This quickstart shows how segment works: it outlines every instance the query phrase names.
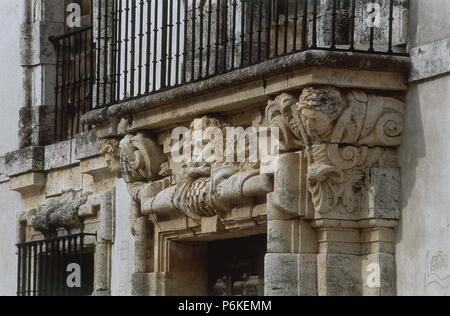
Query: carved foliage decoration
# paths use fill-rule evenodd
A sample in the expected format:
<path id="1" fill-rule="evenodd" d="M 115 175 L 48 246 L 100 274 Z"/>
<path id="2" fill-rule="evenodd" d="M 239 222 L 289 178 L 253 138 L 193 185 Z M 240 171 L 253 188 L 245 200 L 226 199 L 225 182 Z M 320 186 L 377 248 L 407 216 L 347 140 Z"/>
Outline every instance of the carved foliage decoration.
<path id="1" fill-rule="evenodd" d="M 333 87 L 308 87 L 303 90 L 298 102 L 293 103 L 294 97 L 286 94 L 281 95 L 269 104 L 267 109 L 268 119 L 272 127 L 278 127 L 282 130 L 284 149 L 289 150 L 297 148 L 301 145 L 305 147 L 308 153 L 308 186 L 316 212 L 324 214 L 334 211 L 341 213 L 351 213 L 359 209 L 361 193 L 365 175 L 367 169 L 380 164 L 393 161 L 392 152 L 387 148 L 393 148 L 400 145 L 403 126 L 404 103 L 394 98 L 370 95 L 358 90 L 343 92 Z"/>

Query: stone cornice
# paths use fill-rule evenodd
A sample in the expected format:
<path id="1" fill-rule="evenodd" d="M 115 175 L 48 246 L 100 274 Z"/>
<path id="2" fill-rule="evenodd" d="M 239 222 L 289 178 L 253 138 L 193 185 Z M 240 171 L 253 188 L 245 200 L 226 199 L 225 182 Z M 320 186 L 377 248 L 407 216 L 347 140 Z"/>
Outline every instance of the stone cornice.
<path id="1" fill-rule="evenodd" d="M 345 69 L 363 71 L 376 71 L 400 73 L 406 78 L 410 68 L 410 59 L 406 56 L 391 56 L 353 52 L 339 52 L 320 50 L 311 50 L 271 60 L 245 68 L 194 83 L 185 85 L 129 101 L 114 105 L 108 108 L 96 109 L 84 115 L 82 119 L 87 124 L 96 124 L 100 125 L 114 118 L 126 117 L 131 114 L 156 108 L 168 103 L 175 103 L 187 97 L 197 96 L 250 82 L 256 80 L 263 81 L 267 78 L 276 76 L 291 71 L 313 67 Z"/>

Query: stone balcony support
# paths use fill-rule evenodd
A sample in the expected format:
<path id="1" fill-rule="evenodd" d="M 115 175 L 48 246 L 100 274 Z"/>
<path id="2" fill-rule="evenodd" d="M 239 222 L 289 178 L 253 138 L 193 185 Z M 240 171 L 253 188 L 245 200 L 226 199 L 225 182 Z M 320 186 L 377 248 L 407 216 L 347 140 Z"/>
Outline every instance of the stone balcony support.
<path id="1" fill-rule="evenodd" d="M 198 248 L 180 248 L 178 241 L 197 241 L 246 236 L 263 232 L 267 233 L 267 251 L 265 259 L 264 294 L 269 295 L 390 295 L 396 294 L 395 283 L 394 232 L 399 216 L 400 177 L 396 151 L 402 140 L 404 106 L 403 95 L 407 88 L 406 79 L 408 59 L 400 57 L 362 56 L 358 54 L 312 51 L 291 56 L 188 85 L 88 113 L 84 118 L 85 122 L 96 125 L 98 136 L 103 139 L 105 157 L 110 168 L 127 182 L 132 199 L 131 213 L 135 223 L 132 228 L 136 239 L 136 265 L 133 280 L 133 293 L 139 295 L 204 294 L 205 252 Z M 225 164 L 216 162 L 180 164 L 173 159 L 171 131 L 179 125 L 192 133 L 199 127 L 206 129 L 212 127 L 224 131 L 227 127 L 250 126 L 280 131 L 280 152 L 277 163 L 271 168 L 250 162 Z M 198 267 L 187 274 L 177 255 L 181 250 L 188 265 Z M 192 278 L 202 280 L 188 292 L 180 292 Z"/>

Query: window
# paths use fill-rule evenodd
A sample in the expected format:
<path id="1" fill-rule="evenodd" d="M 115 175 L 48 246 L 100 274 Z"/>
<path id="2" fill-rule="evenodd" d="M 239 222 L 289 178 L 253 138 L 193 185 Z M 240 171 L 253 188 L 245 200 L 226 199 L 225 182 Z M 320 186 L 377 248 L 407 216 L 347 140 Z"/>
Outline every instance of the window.
<path id="1" fill-rule="evenodd" d="M 80 234 L 39 241 L 35 241 L 18 244 L 18 263 L 17 296 L 59 296 L 66 295 L 75 296 L 77 295 L 82 296 L 91 295 L 94 287 L 94 251 L 93 247 L 85 247 L 85 238 L 94 237 L 94 235 L 86 234 Z M 80 282 L 80 287 L 69 285 L 68 280 L 76 281 L 78 277 Z M 73 267 L 79 267 L 79 270 Z M 71 270 L 67 268 L 76 269 Z"/>

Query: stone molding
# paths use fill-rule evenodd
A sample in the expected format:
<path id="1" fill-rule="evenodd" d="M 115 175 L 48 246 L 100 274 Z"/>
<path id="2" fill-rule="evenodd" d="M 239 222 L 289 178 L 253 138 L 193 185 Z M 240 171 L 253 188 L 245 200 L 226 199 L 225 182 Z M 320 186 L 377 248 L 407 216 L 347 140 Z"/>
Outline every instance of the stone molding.
<path id="1" fill-rule="evenodd" d="M 379 85 L 379 89 L 397 90 L 404 91 L 408 87 L 403 83 L 402 76 L 394 78 L 386 75 L 387 68 L 389 74 L 408 74 L 410 66 L 409 57 L 400 57 L 363 54 L 359 53 L 310 50 L 264 62 L 241 70 L 236 70 L 230 73 L 221 75 L 195 83 L 185 85 L 144 97 L 114 105 L 108 108 L 96 109 L 89 112 L 82 117 L 82 121 L 86 124 L 94 124 L 98 127 L 105 124 L 110 125 L 117 124 L 121 118 L 136 115 L 140 112 L 180 102 L 184 104 L 186 98 L 193 95 L 198 96 L 221 90 L 232 91 L 236 92 L 238 84 L 241 87 L 256 80 L 263 86 L 270 83 L 278 87 L 279 76 L 286 76 L 287 80 L 295 78 L 299 69 L 305 70 L 310 69 L 334 69 L 337 73 L 341 68 L 354 69 L 353 75 L 357 77 L 359 86 L 365 81 L 357 76 L 357 72 L 381 72 L 385 78 L 385 82 L 391 82 L 387 85 Z M 261 87 L 258 91 L 260 101 L 263 95 L 277 93 L 282 89 L 269 89 L 265 92 Z M 342 76 L 340 80 L 328 81 L 330 83 L 350 85 L 349 76 Z M 308 84 L 327 84 L 323 78 L 313 76 L 316 81 Z M 301 89 L 300 85 L 284 88 L 287 89 Z M 112 134 L 104 135 L 104 138 L 116 136 Z M 372 81 L 367 87 L 374 84 Z M 213 110 L 209 109 L 205 114 Z M 178 115 L 175 111 L 172 115 Z"/>

